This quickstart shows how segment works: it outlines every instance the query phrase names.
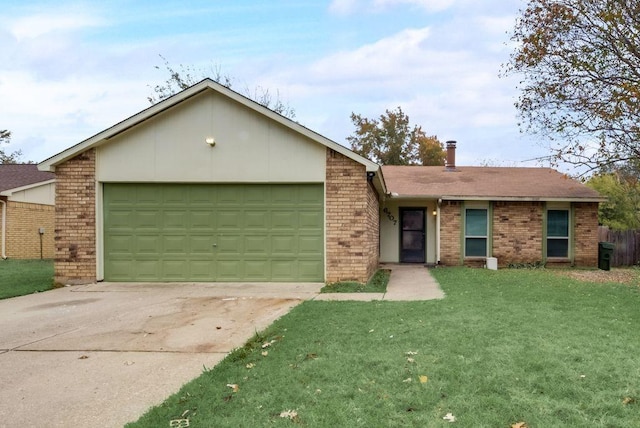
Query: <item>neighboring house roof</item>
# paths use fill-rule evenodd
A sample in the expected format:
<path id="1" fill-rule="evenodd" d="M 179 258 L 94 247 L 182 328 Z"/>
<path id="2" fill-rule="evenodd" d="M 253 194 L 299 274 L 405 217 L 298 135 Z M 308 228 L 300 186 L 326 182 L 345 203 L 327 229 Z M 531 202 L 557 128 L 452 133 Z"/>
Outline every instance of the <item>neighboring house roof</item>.
<path id="1" fill-rule="evenodd" d="M 426 198 L 439 198 L 447 200 L 530 200 L 559 201 L 600 201 L 605 200 L 599 193 L 580 182 L 550 168 L 492 167 L 457 167 L 453 170 L 447 170 L 441 166 L 383 166 L 382 171 L 388 192 L 393 197 Z"/>
<path id="2" fill-rule="evenodd" d="M 0 164 L 0 193 L 6 191 L 49 181 L 55 179 L 55 173 L 40 171 L 36 164 Z"/>
<path id="3" fill-rule="evenodd" d="M 168 98 L 81 142 L 40 163 L 38 167 L 43 171 L 55 171 L 55 166 L 60 164 L 89 149 L 100 145 L 117 135 L 135 126 L 204 91 L 213 90 L 287 127 L 365 166 L 367 172 L 375 172 L 379 171 L 379 165 L 357 154 L 343 146 L 299 124 L 230 89 L 208 78 Z"/>

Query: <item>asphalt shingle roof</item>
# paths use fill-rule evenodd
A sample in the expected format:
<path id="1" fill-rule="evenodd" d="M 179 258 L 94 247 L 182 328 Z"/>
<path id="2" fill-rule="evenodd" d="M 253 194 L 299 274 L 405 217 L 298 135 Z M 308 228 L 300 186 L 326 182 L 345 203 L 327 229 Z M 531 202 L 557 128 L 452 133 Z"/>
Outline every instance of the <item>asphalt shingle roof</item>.
<path id="1" fill-rule="evenodd" d="M 548 200 L 565 199 L 603 199 L 599 193 L 580 182 L 550 168 L 490 167 L 458 167 L 453 171 L 447 171 L 443 166 L 382 166 L 382 171 L 388 192 L 407 197 L 435 197 L 458 198 L 508 199 L 517 198 Z"/>
<path id="2" fill-rule="evenodd" d="M 0 192 L 32 184 L 50 180 L 56 178 L 54 173 L 39 171 L 36 164 L 0 164 Z"/>

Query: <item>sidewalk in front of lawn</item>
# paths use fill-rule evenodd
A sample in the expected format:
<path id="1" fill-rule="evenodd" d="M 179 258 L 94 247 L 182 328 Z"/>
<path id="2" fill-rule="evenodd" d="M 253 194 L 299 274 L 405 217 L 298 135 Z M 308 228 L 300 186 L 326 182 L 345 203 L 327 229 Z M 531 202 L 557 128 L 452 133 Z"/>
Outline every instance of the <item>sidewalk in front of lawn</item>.
<path id="1" fill-rule="evenodd" d="M 421 265 L 384 264 L 380 266 L 383 269 L 390 269 L 391 273 L 387 287 L 386 293 L 328 293 L 320 294 L 313 300 L 346 301 L 371 301 L 376 300 L 399 301 L 407 301 L 441 299 L 444 298 L 444 294 L 437 281 L 433 278 L 428 269 Z"/>

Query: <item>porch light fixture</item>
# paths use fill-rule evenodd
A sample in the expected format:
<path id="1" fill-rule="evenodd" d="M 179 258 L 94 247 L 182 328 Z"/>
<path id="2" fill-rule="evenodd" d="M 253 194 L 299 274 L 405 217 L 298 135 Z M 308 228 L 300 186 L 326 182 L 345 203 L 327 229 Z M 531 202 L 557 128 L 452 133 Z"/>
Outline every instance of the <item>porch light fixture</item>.
<path id="1" fill-rule="evenodd" d="M 437 214 L 437 210 L 433 210 L 432 213 L 433 216 L 436 216 Z"/>
<path id="2" fill-rule="evenodd" d="M 212 147 L 215 146 L 216 142 L 214 137 L 207 137 L 205 140 L 205 141 L 208 145 Z"/>

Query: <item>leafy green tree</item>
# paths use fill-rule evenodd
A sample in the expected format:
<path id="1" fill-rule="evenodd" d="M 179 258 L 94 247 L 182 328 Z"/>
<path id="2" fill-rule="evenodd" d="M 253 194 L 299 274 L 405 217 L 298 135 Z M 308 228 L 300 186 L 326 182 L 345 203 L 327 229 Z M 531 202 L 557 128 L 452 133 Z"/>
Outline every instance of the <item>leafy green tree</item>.
<path id="1" fill-rule="evenodd" d="M 233 79 L 228 75 L 222 73 L 220 65 L 213 67 L 209 70 L 197 69 L 192 66 L 185 66 L 181 64 L 178 69 L 174 68 L 161 54 L 160 57 L 163 61 L 163 66 L 155 66 L 157 70 L 165 69 L 169 76 L 164 83 L 152 87 L 153 94 L 147 97 L 148 101 L 153 105 L 191 86 L 208 77 L 220 84 L 228 88 L 232 87 Z M 264 106 L 290 119 L 295 119 L 295 110 L 280 99 L 279 90 L 274 97 L 271 91 L 260 86 L 256 86 L 252 92 L 247 86 L 243 91 L 243 95 Z"/>
<path id="2" fill-rule="evenodd" d="M 505 68 L 507 74 L 519 74 L 522 78 L 519 86 L 520 95 L 516 105 L 522 119 L 522 129 L 548 137 L 552 142 L 550 159 L 588 167 L 592 170 L 616 163 L 640 158 L 640 2 L 636 0 L 528 0 L 526 8 L 522 10 L 511 37 L 516 48 Z"/>
<path id="3" fill-rule="evenodd" d="M 640 182 L 638 172 L 630 163 L 615 169 L 611 168 L 607 171 L 592 177 L 585 183 L 590 187 L 596 190 L 609 199 L 605 202 L 601 202 L 599 208 L 599 222 L 615 230 L 619 230 L 640 229 Z"/>
<path id="4" fill-rule="evenodd" d="M 446 154 L 443 144 L 434 136 L 428 136 L 420 126 L 415 125 L 411 127 L 408 116 L 402 110 L 400 106 L 393 110 L 388 110 L 377 119 L 370 119 L 354 113 L 351 114 L 351 120 L 356 129 L 353 135 L 346 137 L 353 151 L 377 163 L 385 165 L 444 165 Z"/>
<path id="5" fill-rule="evenodd" d="M 1 146 L 3 144 L 9 144 L 11 137 L 11 132 L 7 130 L 0 130 L 0 160 L 0 164 L 13 164 L 18 163 L 20 158 L 22 155 L 21 149 L 10 153 L 6 153 L 4 149 Z"/>

